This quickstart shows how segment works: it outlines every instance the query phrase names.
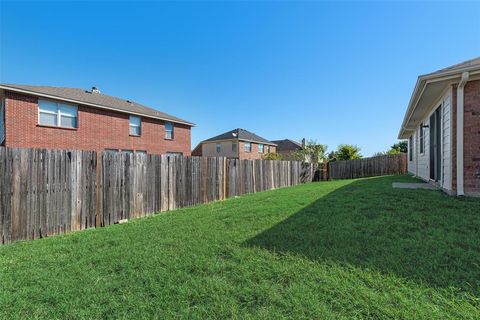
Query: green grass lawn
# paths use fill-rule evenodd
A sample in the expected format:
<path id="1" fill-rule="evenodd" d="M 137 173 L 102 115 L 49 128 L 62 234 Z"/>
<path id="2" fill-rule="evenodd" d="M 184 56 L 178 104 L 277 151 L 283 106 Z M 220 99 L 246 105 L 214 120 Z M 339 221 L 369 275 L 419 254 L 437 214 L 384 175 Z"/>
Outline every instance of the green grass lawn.
<path id="1" fill-rule="evenodd" d="M 162 214 L 105 228 L 0 247 L 0 318 L 162 318 L 224 318 L 411 319 L 480 319 L 480 199 L 455 199 L 436 191 L 391 189 L 393 181 L 413 181 L 408 177 L 382 177 L 368 179 L 315 183 L 261 193 Z"/>

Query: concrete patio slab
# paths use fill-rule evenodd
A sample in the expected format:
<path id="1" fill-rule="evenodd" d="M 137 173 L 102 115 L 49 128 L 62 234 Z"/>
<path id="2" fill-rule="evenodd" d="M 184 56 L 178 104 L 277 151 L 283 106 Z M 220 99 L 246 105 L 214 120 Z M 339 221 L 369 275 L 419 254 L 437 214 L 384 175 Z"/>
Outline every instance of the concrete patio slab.
<path id="1" fill-rule="evenodd" d="M 438 188 L 430 184 L 426 183 L 405 183 L 395 182 L 391 184 L 393 188 L 406 189 L 420 189 L 437 190 Z"/>

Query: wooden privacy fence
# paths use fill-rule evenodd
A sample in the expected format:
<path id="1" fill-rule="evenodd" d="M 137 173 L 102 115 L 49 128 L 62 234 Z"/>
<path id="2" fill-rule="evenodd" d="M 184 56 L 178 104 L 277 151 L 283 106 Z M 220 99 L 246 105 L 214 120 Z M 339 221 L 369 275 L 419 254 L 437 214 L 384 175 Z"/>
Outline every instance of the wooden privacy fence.
<path id="1" fill-rule="evenodd" d="M 62 233 L 113 224 L 125 219 L 140 217 L 163 211 L 215 201 L 244 194 L 291 186 L 313 180 L 316 168 L 311 164 L 293 161 L 238 160 L 222 158 L 190 157 L 117 153 L 80 151 L 0 148 L 0 243 L 9 243 L 16 240 L 34 239 Z"/>
<path id="2" fill-rule="evenodd" d="M 347 179 L 367 177 L 386 175 L 405 174 L 407 173 L 407 154 L 403 153 L 393 155 L 387 155 L 375 157 L 352 160 L 330 162 L 328 165 L 328 171 L 329 179 Z"/>

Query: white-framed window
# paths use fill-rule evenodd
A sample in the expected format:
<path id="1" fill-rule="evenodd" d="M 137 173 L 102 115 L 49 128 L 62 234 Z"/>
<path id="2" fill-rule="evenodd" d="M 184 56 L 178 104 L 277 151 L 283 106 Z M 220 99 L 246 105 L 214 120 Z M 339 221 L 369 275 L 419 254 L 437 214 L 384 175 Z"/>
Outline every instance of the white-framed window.
<path id="1" fill-rule="evenodd" d="M 38 104 L 38 124 L 41 125 L 62 127 L 69 128 L 78 128 L 78 108 L 76 105 L 59 102 L 48 100 L 39 99 Z"/>
<path id="2" fill-rule="evenodd" d="M 174 126 L 172 122 L 165 122 L 165 139 L 171 140 L 174 139 Z"/>
<path id="3" fill-rule="evenodd" d="M 264 145 L 263 144 L 259 144 L 258 147 L 258 151 L 259 153 L 263 153 L 264 151 Z"/>
<path id="4" fill-rule="evenodd" d="M 236 153 L 237 151 L 237 145 L 238 147 L 237 142 L 232 142 L 232 153 Z"/>
<path id="5" fill-rule="evenodd" d="M 135 116 L 131 115 L 129 119 L 129 134 L 132 136 L 140 136 L 141 134 L 141 120 L 140 116 Z"/>
<path id="6" fill-rule="evenodd" d="M 217 155 L 219 153 L 221 153 L 221 144 L 220 143 L 216 143 L 216 151 Z"/>
<path id="7" fill-rule="evenodd" d="M 249 142 L 245 142 L 244 145 L 244 152 L 250 153 L 251 151 L 251 143 Z"/>

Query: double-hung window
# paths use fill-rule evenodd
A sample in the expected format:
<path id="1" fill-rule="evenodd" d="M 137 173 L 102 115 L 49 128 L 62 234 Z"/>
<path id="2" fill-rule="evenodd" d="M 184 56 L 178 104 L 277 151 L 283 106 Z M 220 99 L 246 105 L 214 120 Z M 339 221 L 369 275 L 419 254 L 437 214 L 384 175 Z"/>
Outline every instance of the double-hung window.
<path id="1" fill-rule="evenodd" d="M 139 116 L 135 116 L 131 115 L 129 119 L 129 134 L 132 136 L 140 136 L 141 134 L 141 119 Z"/>
<path id="2" fill-rule="evenodd" d="M 232 148 L 232 153 L 236 153 L 237 151 L 237 142 L 232 142 L 232 146 L 231 144 Z"/>
<path id="3" fill-rule="evenodd" d="M 75 105 L 52 101 L 39 99 L 38 105 L 39 107 L 38 121 L 39 125 L 53 126 L 69 128 L 78 128 L 78 107 Z"/>
<path id="4" fill-rule="evenodd" d="M 165 122 L 165 139 L 171 140 L 174 139 L 174 126 L 172 122 Z"/>
<path id="5" fill-rule="evenodd" d="M 245 142 L 244 145 L 244 152 L 250 153 L 251 151 L 251 143 L 249 142 Z"/>
<path id="6" fill-rule="evenodd" d="M 258 147 L 258 151 L 259 153 L 263 153 L 264 151 L 264 145 L 263 144 L 259 144 Z"/>
<path id="7" fill-rule="evenodd" d="M 222 144 L 218 143 L 216 145 L 216 152 L 217 154 L 221 153 L 221 145 Z"/>
<path id="8" fill-rule="evenodd" d="M 423 121 L 420 126 L 419 142 L 420 146 L 420 154 L 423 154 L 424 152 L 424 145 L 425 147 L 424 140 L 424 132 Z"/>

